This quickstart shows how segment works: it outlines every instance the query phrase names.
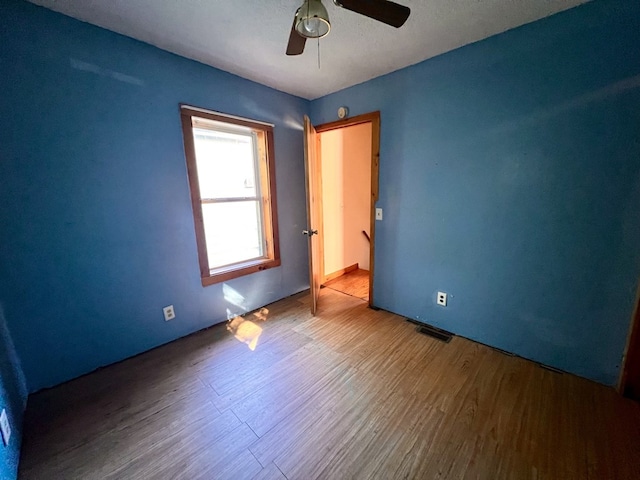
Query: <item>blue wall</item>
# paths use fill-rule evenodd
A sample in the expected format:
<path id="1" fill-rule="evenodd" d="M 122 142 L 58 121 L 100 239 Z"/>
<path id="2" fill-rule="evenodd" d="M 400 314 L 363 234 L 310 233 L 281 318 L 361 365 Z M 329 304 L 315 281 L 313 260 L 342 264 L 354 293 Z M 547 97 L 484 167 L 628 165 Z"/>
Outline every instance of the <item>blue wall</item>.
<path id="1" fill-rule="evenodd" d="M 0 299 L 31 391 L 50 386 L 227 319 L 227 309 L 235 313 L 253 309 L 308 287 L 307 246 L 300 234 L 306 219 L 300 119 L 309 110 L 309 102 L 24 2 L 11 0 L 2 2 L 0 38 L 0 112 L 4 121 L 0 134 Z M 282 266 L 229 282 L 205 288 L 201 287 L 178 107 L 180 102 L 274 123 Z M 178 318 L 165 324 L 162 307 L 173 303 Z"/>
<path id="2" fill-rule="evenodd" d="M 22 421 L 27 399 L 26 385 L 18 357 L 8 330 L 3 312 L 2 305 L 0 305 L 0 410 L 5 409 L 11 426 L 12 432 L 8 447 L 5 447 L 0 439 L 0 480 L 12 480 L 17 478 L 17 473 L 22 433 Z"/>
<path id="3" fill-rule="evenodd" d="M 347 104 L 352 115 L 381 110 L 380 207 L 384 208 L 384 219 L 376 227 L 375 305 L 606 384 L 616 383 L 640 270 L 640 2 L 596 1 L 311 102 L 314 124 L 335 120 L 338 106 Z M 435 304 L 437 289 L 450 294 L 446 309 Z"/>

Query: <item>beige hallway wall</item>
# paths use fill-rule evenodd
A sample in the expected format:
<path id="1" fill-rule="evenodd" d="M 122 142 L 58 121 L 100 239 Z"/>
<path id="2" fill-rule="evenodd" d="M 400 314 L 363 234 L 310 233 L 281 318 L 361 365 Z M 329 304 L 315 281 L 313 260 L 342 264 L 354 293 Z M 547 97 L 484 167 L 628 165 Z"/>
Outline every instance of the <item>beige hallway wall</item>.
<path id="1" fill-rule="evenodd" d="M 320 148 L 322 164 L 324 267 L 325 274 L 330 274 L 358 262 L 361 269 L 369 270 L 369 244 L 362 233 L 363 229 L 369 234 L 370 210 L 371 158 L 371 123 L 367 123 L 320 133 Z"/>

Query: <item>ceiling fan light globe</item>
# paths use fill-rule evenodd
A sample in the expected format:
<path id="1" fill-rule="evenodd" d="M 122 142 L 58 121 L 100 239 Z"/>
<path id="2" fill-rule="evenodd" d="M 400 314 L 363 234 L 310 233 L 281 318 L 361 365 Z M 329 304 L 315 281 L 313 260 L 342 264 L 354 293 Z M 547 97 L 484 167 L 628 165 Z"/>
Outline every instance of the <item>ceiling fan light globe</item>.
<path id="1" fill-rule="evenodd" d="M 327 35 L 330 30 L 330 23 L 328 13 L 326 9 L 320 0 L 306 0 L 296 14 L 296 31 L 302 36 L 308 38 L 321 38 Z"/>
<path id="2" fill-rule="evenodd" d="M 322 19 L 316 18 L 306 18 L 300 20 L 297 24 L 296 29 L 299 34 L 307 38 L 321 38 L 325 36 L 329 33 L 330 26 L 327 22 Z"/>

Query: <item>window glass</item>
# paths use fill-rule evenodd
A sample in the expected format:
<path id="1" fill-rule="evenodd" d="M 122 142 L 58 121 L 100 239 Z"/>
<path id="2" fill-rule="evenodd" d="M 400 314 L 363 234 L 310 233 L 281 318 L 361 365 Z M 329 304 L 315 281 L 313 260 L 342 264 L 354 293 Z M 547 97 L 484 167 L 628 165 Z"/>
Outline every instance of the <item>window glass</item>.
<path id="1" fill-rule="evenodd" d="M 201 198 L 234 198 L 253 197 L 257 196 L 256 183 L 256 166 L 254 136 L 250 134 L 237 134 L 200 129 L 194 129 L 195 149 Z"/>
<path id="2" fill-rule="evenodd" d="M 209 267 L 211 269 L 239 262 L 258 258 L 263 256 L 263 247 L 259 207 L 259 201 L 244 201 L 240 202 L 232 202 L 205 204 L 202 205 Z"/>

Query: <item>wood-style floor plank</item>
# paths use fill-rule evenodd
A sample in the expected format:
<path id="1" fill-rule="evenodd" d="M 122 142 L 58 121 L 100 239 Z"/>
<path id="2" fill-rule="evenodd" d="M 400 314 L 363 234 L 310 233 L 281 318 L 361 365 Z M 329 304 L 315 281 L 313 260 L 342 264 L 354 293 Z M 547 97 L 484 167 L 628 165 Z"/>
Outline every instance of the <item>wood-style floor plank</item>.
<path id="1" fill-rule="evenodd" d="M 369 289 L 369 271 L 361 269 L 356 269 L 324 283 L 324 286 L 343 293 L 368 301 Z"/>
<path id="2" fill-rule="evenodd" d="M 619 396 L 611 389 L 571 375 L 546 370 L 533 363 L 459 337 L 446 344 L 416 332 L 415 326 L 388 312 L 370 310 L 362 299 L 324 288 L 317 317 L 310 317 L 308 295 L 297 295 L 245 316 L 256 333 L 262 329 L 253 351 L 238 330 L 219 325 L 60 386 L 29 397 L 19 479 L 257 479 L 268 480 L 436 478 L 443 479 L 640 479 L 640 405 Z"/>
<path id="3" fill-rule="evenodd" d="M 252 480 L 286 480 L 286 478 L 278 468 L 272 461 L 258 473 Z"/>

